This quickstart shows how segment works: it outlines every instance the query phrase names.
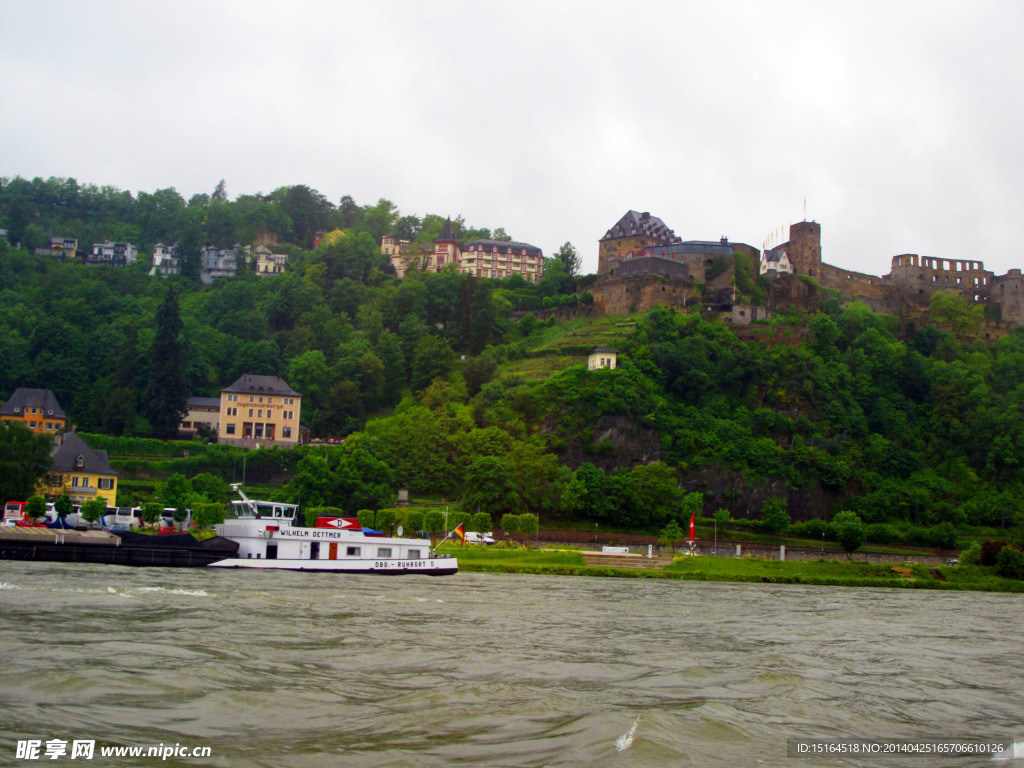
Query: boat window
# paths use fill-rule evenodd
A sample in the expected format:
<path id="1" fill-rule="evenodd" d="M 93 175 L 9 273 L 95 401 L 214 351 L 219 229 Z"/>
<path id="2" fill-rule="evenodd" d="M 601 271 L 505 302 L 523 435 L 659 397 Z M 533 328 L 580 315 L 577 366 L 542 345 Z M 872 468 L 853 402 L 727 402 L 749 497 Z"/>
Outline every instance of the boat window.
<path id="1" fill-rule="evenodd" d="M 361 551 L 360 547 L 354 546 L 350 546 L 346 548 L 346 556 L 352 557 L 356 557 L 360 556 Z"/>
<path id="2" fill-rule="evenodd" d="M 392 554 L 392 548 L 378 547 L 377 552 L 377 558 L 391 558 Z"/>
<path id="3" fill-rule="evenodd" d="M 416 549 L 409 549 L 408 552 L 408 559 L 420 559 L 420 550 Z"/>

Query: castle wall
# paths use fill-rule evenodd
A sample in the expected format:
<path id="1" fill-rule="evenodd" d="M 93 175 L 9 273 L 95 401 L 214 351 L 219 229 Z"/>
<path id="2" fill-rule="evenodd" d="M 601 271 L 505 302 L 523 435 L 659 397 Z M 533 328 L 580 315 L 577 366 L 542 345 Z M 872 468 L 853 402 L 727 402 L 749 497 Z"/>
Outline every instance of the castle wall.
<path id="1" fill-rule="evenodd" d="M 787 252 L 796 273 L 810 276 L 816 279 L 820 276 L 822 263 L 821 248 L 821 226 L 816 222 L 805 222 L 790 225 L 790 238 L 787 247 Z"/>
<path id="2" fill-rule="evenodd" d="M 688 300 L 694 296 L 694 291 L 690 285 L 682 281 L 649 275 L 625 276 L 606 275 L 601 277 L 591 286 L 590 291 L 594 299 L 594 315 L 617 314 L 627 314 L 631 312 L 646 312 L 658 306 L 664 306 L 682 309 Z"/>
<path id="3" fill-rule="evenodd" d="M 655 239 L 648 236 L 638 235 L 601 241 L 599 245 L 598 266 L 598 274 L 604 274 L 608 272 L 622 260 L 629 258 L 640 257 L 645 247 L 658 245 L 662 244 Z"/>
<path id="4" fill-rule="evenodd" d="M 686 281 L 690 275 L 688 267 L 685 263 L 679 261 L 657 257 L 640 257 L 619 262 L 612 270 L 612 274 L 621 277 L 644 275 L 658 275 Z"/>
<path id="5" fill-rule="evenodd" d="M 1024 279 L 1021 269 L 1012 269 L 1005 275 L 993 278 L 989 287 L 988 294 L 989 304 L 1000 307 L 1002 322 L 1024 327 Z"/>
<path id="6" fill-rule="evenodd" d="M 823 287 L 839 291 L 845 297 L 853 297 L 863 302 L 877 312 L 883 312 L 885 304 L 884 280 L 877 276 L 846 270 L 827 264 L 820 264 L 817 280 Z"/>
<path id="7" fill-rule="evenodd" d="M 893 257 L 891 271 L 887 279 L 889 283 L 911 294 L 916 294 L 926 302 L 932 294 L 938 291 L 957 291 L 970 301 L 982 301 L 989 294 L 989 287 L 993 279 L 993 272 L 984 269 L 982 261 L 969 260 L 943 259 L 912 254 L 903 254 Z"/>

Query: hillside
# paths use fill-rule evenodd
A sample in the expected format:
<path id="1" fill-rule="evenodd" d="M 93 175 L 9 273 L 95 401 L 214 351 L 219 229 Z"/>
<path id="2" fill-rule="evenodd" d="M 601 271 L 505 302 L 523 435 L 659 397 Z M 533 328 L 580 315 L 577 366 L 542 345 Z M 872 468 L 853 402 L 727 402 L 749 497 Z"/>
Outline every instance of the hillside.
<path id="1" fill-rule="evenodd" d="M 146 261 L 120 268 L 61 261 L 0 244 L 0 397 L 20 386 L 51 388 L 78 429 L 115 438 L 160 436 L 173 398 L 213 395 L 243 374 L 278 374 L 303 395 L 302 420 L 317 438 L 345 438 L 344 447 L 304 447 L 285 458 L 266 452 L 260 476 L 278 483 L 278 494 L 310 503 L 360 508 L 391 505 L 396 489 L 494 515 L 530 511 L 546 521 L 654 530 L 683 517 L 686 494 L 698 492 L 703 511 L 745 521 L 780 503 L 794 522 L 828 519 L 844 508 L 857 512 L 878 540 L 923 539 L 948 542 L 959 530 L 1018 536 L 1024 515 L 1024 333 L 1016 331 L 986 346 L 957 321 L 971 313 L 944 293 L 934 304 L 936 322 L 906 323 L 836 299 L 774 315 L 772 322 L 735 330 L 720 319 L 667 309 L 589 318 L 582 283 L 559 259 L 547 259 L 542 281 L 478 279 L 450 270 L 396 279 L 367 226 L 376 207 L 363 209 L 363 223 L 313 251 L 293 245 L 285 275 L 258 279 L 250 270 L 206 285 L 188 277 L 149 278 Z M 169 471 L 237 479 L 239 453 L 198 452 L 188 464 L 124 458 L 125 493 L 152 493 Z M 172 376 L 157 374 L 156 341 L 168 326 L 160 316 L 180 316 L 180 364 Z M 586 354 L 599 345 L 619 352 L 616 369 L 586 370 Z M 118 222 L 78 211 L 101 233 Z M 213 201 L 194 203 L 212 215 Z"/>

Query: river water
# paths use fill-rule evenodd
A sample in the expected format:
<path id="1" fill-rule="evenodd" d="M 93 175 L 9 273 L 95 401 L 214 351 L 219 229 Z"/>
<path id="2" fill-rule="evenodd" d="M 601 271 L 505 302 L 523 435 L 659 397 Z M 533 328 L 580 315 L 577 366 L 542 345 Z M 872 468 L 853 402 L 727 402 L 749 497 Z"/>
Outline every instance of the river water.
<path id="1" fill-rule="evenodd" d="M 1022 766 L 1024 761 L 994 763 L 991 758 L 787 757 L 788 738 L 1024 740 L 1024 645 L 1021 638 L 1022 597 L 1015 595 L 460 573 L 452 577 L 384 577 L 256 571 L 134 569 L 111 566 L 4 562 L 0 571 L 0 765 L 364 766 L 758 766 L 797 765 Z M 17 740 L 95 740 L 96 758 L 17 760 Z M 100 745 L 209 747 L 210 758 L 99 758 Z"/>

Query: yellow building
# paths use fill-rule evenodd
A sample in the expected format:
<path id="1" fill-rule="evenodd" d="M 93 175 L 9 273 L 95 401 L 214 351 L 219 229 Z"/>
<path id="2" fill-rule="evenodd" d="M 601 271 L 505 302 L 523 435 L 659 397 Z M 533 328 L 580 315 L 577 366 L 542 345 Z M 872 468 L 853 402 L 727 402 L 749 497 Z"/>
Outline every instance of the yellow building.
<path id="1" fill-rule="evenodd" d="M 65 415 L 52 391 L 45 389 L 17 388 L 11 397 L 0 409 L 0 420 L 11 423 L 19 423 L 36 433 L 53 434 L 66 430 L 67 422 Z"/>
<path id="2" fill-rule="evenodd" d="M 179 425 L 179 434 L 191 438 L 203 433 L 214 435 L 218 432 L 220 415 L 220 398 L 189 397 L 186 403 L 186 409 L 182 420 Z"/>
<path id="3" fill-rule="evenodd" d="M 264 246 L 260 244 L 255 251 L 255 273 L 260 277 L 276 275 L 284 273 L 288 258 L 288 254 L 276 254 L 272 252 Z"/>
<path id="4" fill-rule="evenodd" d="M 118 474 L 111 468 L 106 450 L 93 450 L 76 432 L 65 432 L 55 436 L 51 456 L 54 465 L 39 484 L 39 493 L 51 500 L 67 494 L 74 504 L 81 504 L 91 499 L 102 498 L 108 506 L 116 506 L 117 484 Z"/>
<path id="5" fill-rule="evenodd" d="M 588 355 L 588 369 L 595 370 L 605 368 L 609 368 L 613 369 L 617 367 L 617 352 L 607 347 L 597 347 Z"/>
<path id="6" fill-rule="evenodd" d="M 299 443 L 299 424 L 301 408 L 301 395 L 294 390 L 280 377 L 274 376 L 243 375 L 235 383 L 220 392 L 220 429 L 217 442 L 247 447 L 259 445 L 278 445 L 284 447 L 293 447 Z"/>

